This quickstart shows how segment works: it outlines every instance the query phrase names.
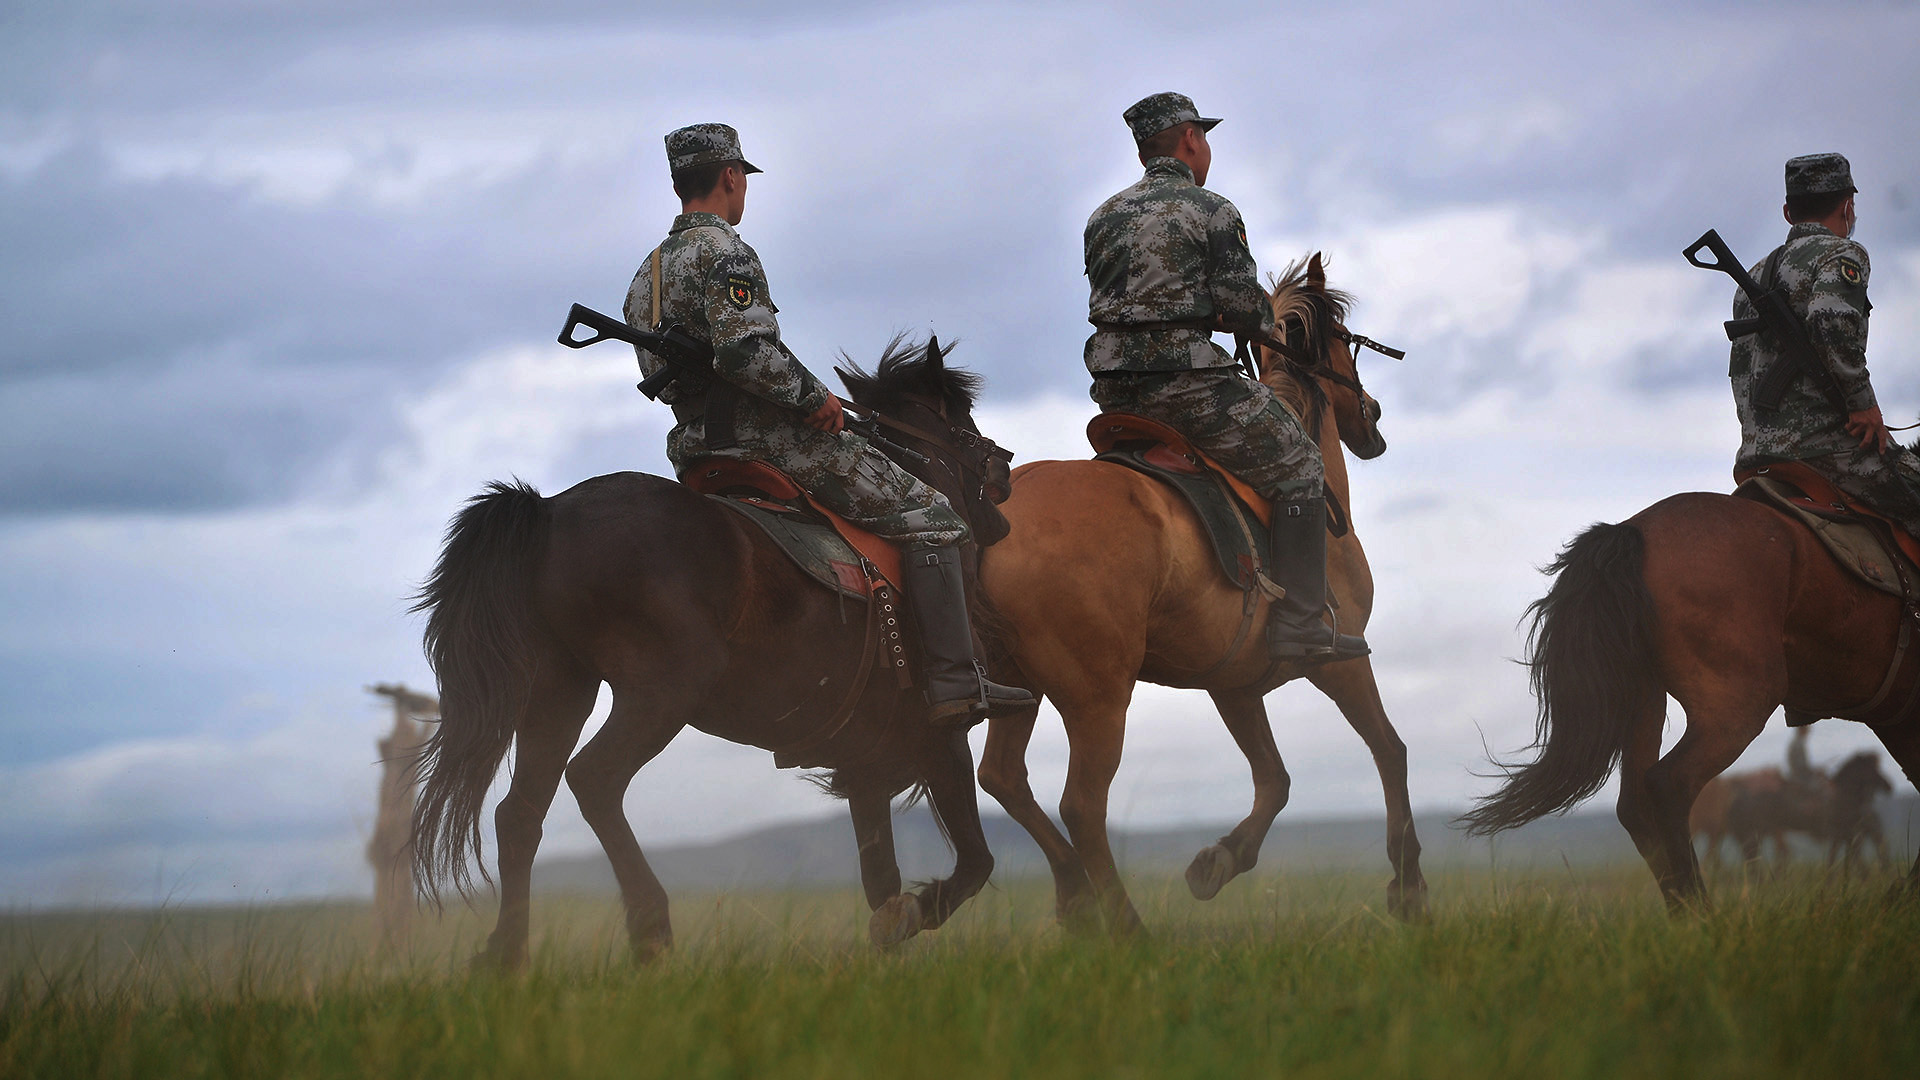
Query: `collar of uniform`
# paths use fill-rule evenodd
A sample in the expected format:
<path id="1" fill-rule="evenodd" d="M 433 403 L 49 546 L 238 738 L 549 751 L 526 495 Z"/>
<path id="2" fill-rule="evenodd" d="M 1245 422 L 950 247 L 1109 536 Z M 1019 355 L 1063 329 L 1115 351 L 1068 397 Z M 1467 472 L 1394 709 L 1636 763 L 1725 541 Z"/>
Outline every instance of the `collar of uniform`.
<path id="1" fill-rule="evenodd" d="M 1815 222 L 1801 222 L 1792 224 L 1788 236 L 1788 242 L 1811 236 L 1838 236 L 1825 226 Z"/>
<path id="2" fill-rule="evenodd" d="M 1154 157 L 1145 162 L 1145 171 L 1147 176 L 1164 175 L 1172 175 L 1181 177 L 1190 182 L 1195 182 L 1194 172 L 1187 164 L 1173 157 Z"/>
<path id="3" fill-rule="evenodd" d="M 732 236 L 733 230 L 723 217 L 710 212 L 692 212 L 677 215 L 670 229 L 670 234 L 696 227 L 718 227 Z"/>

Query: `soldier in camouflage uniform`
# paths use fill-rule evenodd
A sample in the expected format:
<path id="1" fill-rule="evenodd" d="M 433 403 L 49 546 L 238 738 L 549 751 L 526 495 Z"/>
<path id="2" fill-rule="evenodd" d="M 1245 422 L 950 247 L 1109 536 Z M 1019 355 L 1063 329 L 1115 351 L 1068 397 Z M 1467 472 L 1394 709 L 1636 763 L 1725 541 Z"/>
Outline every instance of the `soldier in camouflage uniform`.
<path id="1" fill-rule="evenodd" d="M 675 130 L 664 139 L 675 189 L 683 205 L 666 238 L 639 268 L 623 308 L 628 325 L 648 330 L 673 325 L 714 347 L 711 377 L 681 376 L 660 395 L 673 408 L 676 424 L 668 436 L 668 458 L 682 475 L 699 458 L 721 457 L 763 461 L 779 469 L 826 507 L 903 547 L 906 600 L 916 616 L 928 686 L 929 716 L 936 723 L 971 722 L 1003 708 L 1032 704 L 1031 694 L 987 681 L 975 657 L 957 548 L 969 538 L 967 526 L 942 495 L 902 470 L 857 434 L 847 430 L 839 399 L 782 343 L 760 258 L 733 230 L 743 216 L 747 175 L 761 171 L 744 159 L 735 130 L 724 124 L 700 124 Z M 662 362 L 639 350 L 640 365 L 650 376 Z"/>
<path id="2" fill-rule="evenodd" d="M 1754 402 L 1758 379 L 1786 359 L 1781 343 L 1766 329 L 1740 338 L 1732 346 L 1729 370 L 1743 437 L 1735 469 L 1739 474 L 1777 461 L 1800 461 L 1819 472 L 1843 492 L 1920 534 L 1920 457 L 1891 441 L 1870 382 L 1865 355 L 1869 310 L 1867 288 L 1870 266 L 1866 249 L 1850 238 L 1855 225 L 1854 188 L 1847 159 L 1836 153 L 1801 156 L 1786 162 L 1784 215 L 1791 226 L 1785 244 L 1751 269 L 1752 276 L 1763 288 L 1780 287 L 1804 324 L 1825 372 L 1803 372 L 1789 383 L 1777 409 L 1767 410 Z M 1734 306 L 1735 320 L 1753 319 L 1757 312 L 1746 294 L 1738 293 Z"/>
<path id="3" fill-rule="evenodd" d="M 1103 409 L 1145 416 L 1168 425 L 1275 503 L 1267 572 L 1287 593 L 1272 605 L 1268 644 L 1274 658 L 1317 662 L 1365 655 L 1369 649 L 1359 636 L 1338 634 L 1321 619 L 1326 606 L 1324 468 L 1318 447 L 1295 415 L 1262 383 L 1243 377 L 1233 357 L 1211 338 L 1215 330 L 1270 338 L 1276 330 L 1269 296 L 1260 284 L 1240 214 L 1230 201 L 1204 187 L 1212 156 L 1206 133 L 1220 120 L 1201 117 L 1185 95 L 1161 92 L 1138 102 L 1125 111 L 1146 175 L 1096 208 L 1084 230 L 1085 271 L 1090 283 L 1090 322 L 1097 328 L 1085 346 L 1084 360 L 1094 379 L 1091 396 Z"/>

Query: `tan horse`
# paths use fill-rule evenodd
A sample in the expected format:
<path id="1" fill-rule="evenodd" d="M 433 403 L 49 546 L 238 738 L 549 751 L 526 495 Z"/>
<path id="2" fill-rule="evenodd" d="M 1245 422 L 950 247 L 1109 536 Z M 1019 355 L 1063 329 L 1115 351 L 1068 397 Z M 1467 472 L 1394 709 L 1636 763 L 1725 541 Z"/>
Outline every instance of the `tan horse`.
<path id="1" fill-rule="evenodd" d="M 1117 934 L 1140 926 L 1118 872 L 1105 828 L 1110 786 L 1121 760 L 1127 709 L 1137 680 L 1207 690 L 1251 768 L 1255 793 L 1252 811 L 1228 835 L 1199 853 L 1185 875 L 1193 896 L 1209 900 L 1230 879 L 1251 869 L 1274 818 L 1286 803 L 1291 782 L 1273 740 L 1262 697 L 1276 684 L 1303 675 L 1334 701 L 1371 750 L 1384 787 L 1388 821 L 1389 909 L 1406 919 L 1423 915 L 1426 895 L 1406 783 L 1406 752 L 1383 708 L 1369 658 L 1268 674 L 1264 600 L 1253 610 L 1252 632 L 1245 631 L 1246 597 L 1222 575 L 1202 525 L 1178 492 L 1124 466 L 1090 460 L 1036 461 L 1013 472 L 1013 496 L 1000 508 L 1012 525 L 1008 538 L 984 552 L 980 581 L 1010 627 L 1003 675 L 1055 702 L 1070 742 L 1069 768 L 1060 810 L 1068 835 L 1063 835 L 1032 795 L 1024 756 L 1038 715 L 991 720 L 979 775 L 982 786 L 1038 841 L 1054 872 L 1058 916 L 1070 924 L 1098 919 Z M 1277 320 L 1317 363 L 1289 376 L 1287 363 L 1262 349 L 1263 378 L 1307 421 L 1325 458 L 1327 494 L 1342 506 L 1350 506 L 1342 440 L 1368 459 L 1385 449 L 1377 431 L 1378 404 L 1359 386 L 1344 317 L 1350 298 L 1326 287 L 1319 254 L 1288 269 L 1272 295 Z M 1350 531 L 1328 543 L 1330 590 L 1343 632 L 1363 632 L 1373 603 L 1373 581 L 1359 538 Z"/>

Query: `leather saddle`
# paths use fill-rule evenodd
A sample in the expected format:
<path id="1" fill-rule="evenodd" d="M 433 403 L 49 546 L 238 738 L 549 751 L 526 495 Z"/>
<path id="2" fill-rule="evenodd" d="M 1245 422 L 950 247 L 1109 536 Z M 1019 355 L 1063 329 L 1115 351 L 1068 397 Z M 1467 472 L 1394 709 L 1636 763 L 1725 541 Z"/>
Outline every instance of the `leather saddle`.
<path id="1" fill-rule="evenodd" d="M 1736 495 L 1768 505 L 1812 532 L 1843 569 L 1868 586 L 1901 599 L 1907 609 L 1900 620 L 1894 656 L 1876 693 L 1861 706 L 1812 713 L 1788 706 L 1787 725 L 1804 726 L 1826 716 L 1839 716 L 1874 726 L 1904 719 L 1920 708 L 1920 651 L 1912 648 L 1916 620 L 1920 620 L 1920 541 L 1883 515 L 1849 498 L 1817 471 L 1801 462 L 1781 462 L 1736 473 Z"/>
<path id="2" fill-rule="evenodd" d="M 1766 502 L 1790 513 L 1814 531 L 1845 568 L 1879 590 L 1903 596 L 1902 577 L 1919 584 L 1920 540 L 1889 518 L 1841 492 L 1830 480 L 1805 463 L 1788 461 L 1735 473 L 1736 494 Z"/>
<path id="3" fill-rule="evenodd" d="M 748 506 L 765 513 L 805 516 L 815 515 L 898 592 L 902 578 L 902 557 L 899 547 L 817 502 L 781 470 L 764 461 L 711 457 L 691 460 L 678 479 L 695 492 Z M 806 569 L 812 570 L 786 537 L 769 529 L 775 540 Z M 852 588 L 853 576 L 843 566 L 858 571 L 851 563 L 833 566 L 840 587 Z M 871 591 L 863 586 L 855 590 L 863 596 Z M 862 572 L 858 576 L 863 583 L 867 576 Z"/>
<path id="4" fill-rule="evenodd" d="M 1142 461 L 1156 468 L 1191 476 L 1201 476 L 1211 473 L 1223 480 L 1228 488 L 1258 519 L 1263 526 L 1271 524 L 1271 504 L 1264 496 L 1190 444 L 1184 436 L 1164 423 L 1128 413 L 1106 412 L 1098 415 L 1088 424 L 1087 437 L 1097 457 L 1118 451 L 1136 450 Z"/>
<path id="5" fill-rule="evenodd" d="M 1166 484 L 1184 496 L 1209 538 L 1222 572 L 1235 586 L 1250 594 L 1259 591 L 1277 594 L 1264 573 L 1272 504 L 1253 488 L 1210 459 L 1173 428 L 1161 422 L 1131 414 L 1110 412 L 1095 416 L 1086 431 L 1097 460 L 1126 467 Z"/>

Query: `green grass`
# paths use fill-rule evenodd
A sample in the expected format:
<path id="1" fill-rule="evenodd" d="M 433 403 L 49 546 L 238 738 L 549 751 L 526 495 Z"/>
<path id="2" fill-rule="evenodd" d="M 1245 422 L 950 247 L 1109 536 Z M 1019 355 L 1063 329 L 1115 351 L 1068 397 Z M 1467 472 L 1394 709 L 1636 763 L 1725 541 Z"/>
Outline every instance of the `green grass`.
<path id="1" fill-rule="evenodd" d="M 1175 881 L 1137 880 L 1135 894 L 1152 934 L 1125 946 L 1068 937 L 1052 926 L 1048 890 L 1024 883 L 985 894 L 948 928 L 884 955 L 864 947 L 864 910 L 853 891 L 675 899 L 678 948 L 645 970 L 629 966 L 614 903 L 552 898 L 535 905 L 535 962 L 524 977 L 469 975 L 463 964 L 488 926 L 483 914 L 460 912 L 422 926 L 411 956 L 381 959 L 371 951 L 367 910 L 349 905 L 111 915 L 14 915 L 0 926 L 0 1077 L 312 1076 L 447 1077 L 820 1076 L 1327 1076 L 1723 1077 L 1920 1075 L 1920 905 L 1886 906 L 1886 877 L 1852 888 L 1805 874 L 1760 884 L 1720 881 L 1714 915 L 1669 921 L 1639 867 L 1588 873 L 1463 872 L 1435 875 L 1432 924 L 1404 927 L 1383 916 L 1381 875 L 1254 877 L 1199 905 Z"/>

